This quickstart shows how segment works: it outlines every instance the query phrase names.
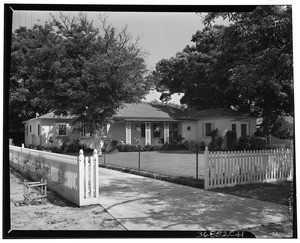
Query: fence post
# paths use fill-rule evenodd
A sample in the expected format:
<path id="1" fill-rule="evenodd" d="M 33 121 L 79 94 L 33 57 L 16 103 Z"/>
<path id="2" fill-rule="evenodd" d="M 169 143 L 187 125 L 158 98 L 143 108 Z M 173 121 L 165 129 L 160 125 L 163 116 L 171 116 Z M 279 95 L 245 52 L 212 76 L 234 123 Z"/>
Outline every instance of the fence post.
<path id="1" fill-rule="evenodd" d="M 205 148 L 204 155 L 204 189 L 208 189 L 209 187 L 209 153 L 207 145 Z"/>
<path id="2" fill-rule="evenodd" d="M 21 158 L 20 165 L 22 169 L 24 165 L 24 161 L 23 150 L 25 148 L 24 143 L 22 143 L 21 150 Z"/>
<path id="3" fill-rule="evenodd" d="M 80 207 L 84 198 L 84 154 L 82 148 L 79 152 L 77 168 L 78 168 L 78 204 Z"/>
<path id="4" fill-rule="evenodd" d="M 196 151 L 196 178 L 198 181 L 198 151 Z"/>
<path id="5" fill-rule="evenodd" d="M 93 153 L 93 157 L 95 164 L 95 190 L 96 190 L 95 194 L 95 198 L 99 198 L 99 180 L 98 169 L 99 163 L 98 158 L 98 154 L 96 149 L 94 149 Z"/>
<path id="6" fill-rule="evenodd" d="M 294 160 L 293 162 L 294 154 L 293 155 L 294 150 L 292 149 L 286 149 L 287 159 L 288 168 L 289 168 L 288 174 L 287 176 L 287 180 L 293 180 L 293 164 Z"/>
<path id="7" fill-rule="evenodd" d="M 138 171 L 140 171 L 140 147 L 139 145 L 138 158 Z"/>

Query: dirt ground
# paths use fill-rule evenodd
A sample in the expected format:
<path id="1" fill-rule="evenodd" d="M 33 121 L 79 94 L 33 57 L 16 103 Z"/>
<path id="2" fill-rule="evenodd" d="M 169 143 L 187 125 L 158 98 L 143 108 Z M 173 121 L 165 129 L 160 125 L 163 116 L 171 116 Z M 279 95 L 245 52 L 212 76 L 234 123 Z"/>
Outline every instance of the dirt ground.
<path id="1" fill-rule="evenodd" d="M 54 192 L 48 191 L 46 204 L 36 203 L 32 203 L 28 205 L 25 205 L 23 199 L 24 186 L 22 183 L 23 177 L 13 169 L 11 169 L 10 178 L 11 196 L 10 200 L 11 210 L 11 229 L 14 230 L 115 230 L 126 230 L 125 228 L 99 205 L 89 206 L 80 208 L 64 199 Z"/>

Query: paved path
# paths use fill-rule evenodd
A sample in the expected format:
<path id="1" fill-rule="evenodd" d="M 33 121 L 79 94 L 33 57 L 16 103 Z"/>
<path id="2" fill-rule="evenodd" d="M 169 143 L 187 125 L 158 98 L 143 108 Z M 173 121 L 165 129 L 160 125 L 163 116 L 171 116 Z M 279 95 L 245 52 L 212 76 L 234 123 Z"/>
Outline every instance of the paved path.
<path id="1" fill-rule="evenodd" d="M 100 178 L 100 204 L 124 226 L 129 230 L 234 230 L 243 229 L 273 222 L 275 223 L 289 218 L 288 211 L 288 207 L 271 203 L 212 192 L 157 180 L 103 168 L 99 168 Z"/>

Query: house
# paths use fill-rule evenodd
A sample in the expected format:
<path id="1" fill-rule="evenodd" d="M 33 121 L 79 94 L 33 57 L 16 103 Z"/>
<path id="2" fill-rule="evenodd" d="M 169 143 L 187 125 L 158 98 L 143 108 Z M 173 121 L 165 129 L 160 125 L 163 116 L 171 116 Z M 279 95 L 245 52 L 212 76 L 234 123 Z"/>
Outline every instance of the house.
<path id="1" fill-rule="evenodd" d="M 256 118 L 236 111 L 225 109 L 215 109 L 190 112 L 167 106 L 157 104 L 139 103 L 137 104 L 127 104 L 114 115 L 112 123 L 107 126 L 107 132 L 111 135 L 112 140 L 121 141 L 127 144 L 135 144 L 138 138 L 142 145 L 161 143 L 170 143 L 178 141 L 182 138 L 191 140 L 200 139 L 208 143 L 211 139 L 210 132 L 215 129 L 218 129 L 220 135 L 224 136 L 228 130 L 235 130 L 237 133 L 237 137 L 252 135 L 256 130 Z M 71 142 L 75 139 L 80 139 L 90 147 L 94 146 L 94 138 L 83 129 L 80 133 L 76 132 L 72 124 L 74 117 L 69 116 L 63 117 L 56 117 L 52 111 L 50 113 L 31 119 L 25 122 L 25 144 L 31 144 L 47 146 L 59 146 L 65 141 Z"/>

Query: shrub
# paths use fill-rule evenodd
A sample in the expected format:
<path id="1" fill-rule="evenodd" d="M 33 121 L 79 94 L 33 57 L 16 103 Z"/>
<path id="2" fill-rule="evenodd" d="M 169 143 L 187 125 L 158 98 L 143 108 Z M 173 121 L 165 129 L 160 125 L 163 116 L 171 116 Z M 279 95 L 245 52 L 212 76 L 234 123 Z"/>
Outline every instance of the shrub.
<path id="1" fill-rule="evenodd" d="M 294 136 L 294 129 L 293 124 L 288 121 L 283 117 L 279 117 L 273 127 L 272 130 L 271 134 L 277 138 L 282 139 L 292 139 Z"/>
<path id="2" fill-rule="evenodd" d="M 50 151 L 52 150 L 48 147 L 42 146 L 43 145 L 38 145 L 34 148 L 37 150 L 44 151 Z"/>
<path id="3" fill-rule="evenodd" d="M 262 129 L 260 128 L 256 130 L 254 134 L 254 136 L 259 137 L 264 137 L 265 135 Z"/>
<path id="4" fill-rule="evenodd" d="M 51 152 L 56 153 L 62 153 L 63 152 L 61 148 L 57 147 L 52 147 L 50 148 Z"/>
<path id="5" fill-rule="evenodd" d="M 234 131 L 230 130 L 232 131 L 227 131 L 226 135 L 227 139 L 227 149 L 230 150 L 235 150 L 237 141 L 237 135 L 236 131 Z"/>
<path id="6" fill-rule="evenodd" d="M 85 146 L 84 145 L 80 139 L 75 139 L 77 140 L 72 140 L 74 141 L 70 144 L 64 146 L 66 147 L 62 147 L 62 151 L 63 150 L 68 153 L 75 153 L 80 151 L 80 149 L 81 149 L 85 150 Z"/>
<path id="7" fill-rule="evenodd" d="M 186 140 L 184 143 L 185 147 L 194 152 L 204 151 L 206 146 L 205 142 L 204 141 L 190 140 Z"/>
<path id="8" fill-rule="evenodd" d="M 92 153 L 94 150 L 95 149 L 89 148 L 84 147 L 83 151 L 84 149 L 84 153 Z M 79 152 L 78 150 L 77 152 Z"/>
<path id="9" fill-rule="evenodd" d="M 137 146 L 133 145 L 125 144 L 120 144 L 116 146 L 119 152 L 131 152 L 138 151 L 138 150 Z"/>
<path id="10" fill-rule="evenodd" d="M 116 150 L 117 148 L 117 146 L 119 142 L 115 140 L 112 140 L 110 143 L 111 147 L 110 145 L 112 151 Z"/>
<path id="11" fill-rule="evenodd" d="M 123 144 L 119 144 L 116 146 L 119 152 L 138 152 L 140 147 L 140 151 L 155 151 L 162 150 L 164 146 L 165 145 L 160 144 L 156 144 L 141 146 L 138 145 L 140 144 L 135 145 Z"/>
<path id="12" fill-rule="evenodd" d="M 142 147 L 141 146 L 141 151 L 157 151 L 162 150 L 163 146 L 163 144 L 154 144 L 152 145 L 146 145 Z"/>
<path id="13" fill-rule="evenodd" d="M 208 146 L 209 150 L 212 151 L 216 151 L 221 150 L 222 145 L 224 140 L 221 136 L 218 135 L 218 129 L 214 129 L 211 133 L 211 137 L 212 137 L 211 141 Z"/>
<path id="14" fill-rule="evenodd" d="M 250 137 L 248 136 L 246 137 L 240 137 L 237 142 L 236 146 L 236 150 L 251 150 L 251 148 Z"/>
<path id="15" fill-rule="evenodd" d="M 166 144 L 162 145 L 161 150 L 167 150 L 165 151 L 171 150 L 169 151 L 176 150 L 186 150 L 188 149 L 186 145 L 184 144 L 186 143 L 179 143 L 181 144 L 175 143 L 169 143 L 171 144 Z"/>
<path id="16" fill-rule="evenodd" d="M 266 138 L 260 137 L 252 136 L 250 139 L 251 150 L 259 150 L 266 149 L 268 145 L 267 140 Z"/>
<path id="17" fill-rule="evenodd" d="M 35 149 L 36 147 L 36 145 L 30 144 L 26 145 L 25 144 L 25 148 L 31 149 Z"/>

